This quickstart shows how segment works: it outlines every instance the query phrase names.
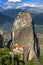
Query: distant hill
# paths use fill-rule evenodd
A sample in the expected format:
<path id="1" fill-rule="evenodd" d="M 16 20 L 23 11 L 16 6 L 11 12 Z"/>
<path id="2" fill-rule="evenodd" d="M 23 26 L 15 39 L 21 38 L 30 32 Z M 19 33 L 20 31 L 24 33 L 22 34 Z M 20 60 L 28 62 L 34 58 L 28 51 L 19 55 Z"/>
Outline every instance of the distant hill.
<path id="1" fill-rule="evenodd" d="M 8 31 L 9 28 L 9 32 L 12 26 L 13 21 L 14 19 L 8 16 L 4 15 L 1 13 L 0 14 L 0 28 L 2 28 L 4 30 Z"/>
<path id="2" fill-rule="evenodd" d="M 6 23 L 8 22 L 12 23 L 13 19 L 13 18 L 2 14 L 1 12 L 0 14 L 0 26 L 1 26 Z"/>
<path id="3" fill-rule="evenodd" d="M 23 10 L 19 9 L 15 9 L 11 8 L 13 9 L 8 9 L 2 12 L 0 12 L 4 15 L 14 18 L 19 14 L 17 13 Z"/>
<path id="4" fill-rule="evenodd" d="M 32 14 L 32 19 L 33 17 L 34 24 L 41 25 L 43 25 L 43 13 L 38 13 L 40 14 L 34 13 L 36 14 Z"/>

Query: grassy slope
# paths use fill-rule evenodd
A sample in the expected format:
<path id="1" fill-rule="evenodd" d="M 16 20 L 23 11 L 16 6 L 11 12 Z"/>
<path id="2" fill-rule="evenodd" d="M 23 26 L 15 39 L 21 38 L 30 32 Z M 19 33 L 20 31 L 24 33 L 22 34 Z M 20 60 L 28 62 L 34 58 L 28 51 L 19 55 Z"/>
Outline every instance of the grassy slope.
<path id="1" fill-rule="evenodd" d="M 43 53 L 42 53 L 39 58 L 39 60 L 41 63 L 41 65 L 43 65 Z"/>

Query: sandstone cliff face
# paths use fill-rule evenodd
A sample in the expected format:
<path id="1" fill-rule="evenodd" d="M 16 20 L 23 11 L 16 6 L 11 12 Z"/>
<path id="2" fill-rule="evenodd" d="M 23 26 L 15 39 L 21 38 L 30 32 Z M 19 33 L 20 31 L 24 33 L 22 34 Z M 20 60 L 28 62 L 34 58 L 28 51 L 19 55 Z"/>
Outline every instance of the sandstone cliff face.
<path id="1" fill-rule="evenodd" d="M 33 48 L 34 45 L 33 32 L 32 19 L 31 15 L 27 13 L 19 13 L 13 24 L 14 36 L 14 42 L 17 43 L 22 43 L 27 46 L 28 46 L 29 49 Z"/>
<path id="2" fill-rule="evenodd" d="M 32 25 L 32 18 L 31 15 L 29 13 L 21 13 L 21 12 L 18 15 L 15 20 L 13 24 L 13 42 L 15 44 L 15 43 L 22 43 L 25 47 L 27 50 L 24 50 L 24 52 L 25 54 L 24 55 L 25 57 L 24 57 L 25 58 L 24 61 L 28 61 L 26 60 L 26 57 L 28 53 L 26 53 L 30 51 L 29 60 L 31 60 L 32 59 L 34 54 L 33 53 L 34 51 L 33 50 L 34 50 L 34 35 L 33 35 L 33 25 Z M 28 51 L 27 51 L 28 50 Z M 31 55 L 32 54 L 32 55 Z M 26 55 L 26 56 L 25 56 Z"/>
<path id="3" fill-rule="evenodd" d="M 22 43 L 25 47 L 24 54 L 25 52 L 24 57 L 25 65 L 26 65 L 27 61 L 27 52 L 30 52 L 29 53 L 29 59 L 30 61 L 33 57 L 34 58 L 38 61 L 35 62 L 39 65 L 40 65 L 40 64 L 37 57 L 38 43 L 37 45 L 38 42 L 37 37 L 35 33 L 34 28 L 32 21 L 32 18 L 30 14 L 28 13 L 24 13 L 20 12 L 14 21 L 13 26 L 13 31 L 12 38 L 12 42 L 13 44 L 18 43 Z M 37 41 L 36 42 L 36 40 L 37 40 Z M 27 50 L 28 50 L 29 51 L 27 51 Z M 34 52 L 34 50 L 35 50 L 35 51 Z M 36 52 L 36 53 L 35 54 L 35 52 Z"/>

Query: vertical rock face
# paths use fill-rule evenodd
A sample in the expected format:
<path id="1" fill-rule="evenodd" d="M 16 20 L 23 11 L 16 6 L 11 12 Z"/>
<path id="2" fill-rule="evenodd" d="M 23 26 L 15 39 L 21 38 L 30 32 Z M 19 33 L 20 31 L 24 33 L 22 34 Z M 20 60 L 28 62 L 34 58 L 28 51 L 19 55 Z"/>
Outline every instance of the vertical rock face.
<path id="1" fill-rule="evenodd" d="M 37 57 L 37 53 L 39 49 L 38 48 L 38 42 L 37 37 L 34 30 L 34 26 L 32 22 L 32 18 L 30 14 L 28 13 L 26 13 L 20 12 L 16 18 L 13 24 L 13 28 L 12 37 L 12 42 L 13 44 L 18 43 L 22 43 L 24 46 L 23 51 L 24 49 L 24 55 L 23 53 L 25 64 L 26 65 L 27 62 L 27 57 L 30 57 L 28 59 L 31 60 L 32 60 L 33 56 L 37 61 L 35 62 L 39 65 L 40 65 L 40 64 Z M 34 52 L 34 50 L 35 50 L 35 51 Z"/>
<path id="2" fill-rule="evenodd" d="M 27 51 L 31 50 L 29 51 L 33 51 L 34 47 L 34 40 L 33 36 L 34 38 L 33 31 L 32 18 L 30 14 L 28 13 L 24 13 L 20 12 L 16 18 L 13 24 L 13 28 L 14 34 L 13 39 L 14 37 L 14 43 L 23 43 L 26 48 L 27 49 L 29 50 Z M 29 56 L 31 60 L 32 57 L 33 56 Z M 30 52 L 30 55 L 34 53 Z"/>
<path id="3" fill-rule="evenodd" d="M 24 44 L 33 46 L 34 41 L 33 43 L 34 39 L 33 41 L 33 32 L 32 19 L 31 15 L 27 13 L 19 13 L 13 24 L 13 28 L 15 36 L 14 35 L 15 42 L 20 42 L 24 43 Z M 32 44 L 33 45 L 31 45 L 31 44 Z"/>

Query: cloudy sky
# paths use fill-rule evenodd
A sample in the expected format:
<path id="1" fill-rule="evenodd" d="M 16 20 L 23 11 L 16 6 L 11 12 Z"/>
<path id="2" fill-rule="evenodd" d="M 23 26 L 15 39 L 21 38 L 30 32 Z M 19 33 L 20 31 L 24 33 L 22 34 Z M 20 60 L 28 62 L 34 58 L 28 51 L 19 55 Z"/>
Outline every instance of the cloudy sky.
<path id="1" fill-rule="evenodd" d="M 37 7 L 43 8 L 43 0 L 0 0 L 0 10 L 3 10 L 1 8 L 5 9 L 9 8 L 13 8 L 14 7 L 18 8 L 22 6 L 26 6 Z"/>

